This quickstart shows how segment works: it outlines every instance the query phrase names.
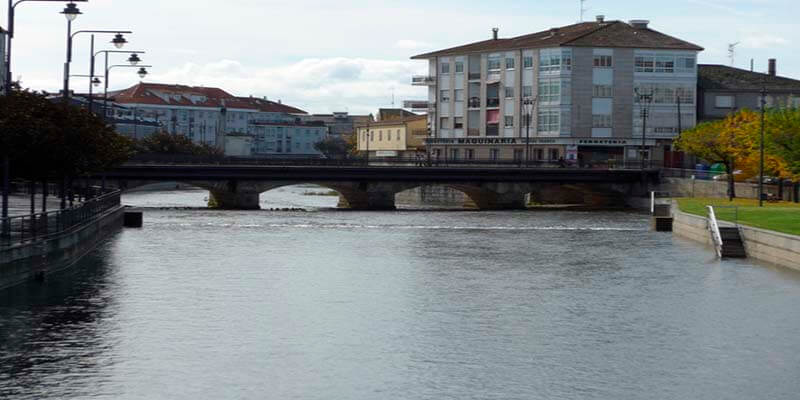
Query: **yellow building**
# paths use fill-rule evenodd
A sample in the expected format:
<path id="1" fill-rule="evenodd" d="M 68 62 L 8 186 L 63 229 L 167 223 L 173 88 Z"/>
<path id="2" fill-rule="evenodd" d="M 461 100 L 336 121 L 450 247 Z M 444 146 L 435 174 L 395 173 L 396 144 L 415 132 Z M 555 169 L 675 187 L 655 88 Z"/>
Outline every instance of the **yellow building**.
<path id="1" fill-rule="evenodd" d="M 395 158 L 413 160 L 420 154 L 424 153 L 424 141 L 428 135 L 426 115 L 417 115 L 394 120 L 374 122 L 357 128 L 358 136 L 357 148 L 360 154 L 369 153 L 369 157 L 382 158 Z"/>

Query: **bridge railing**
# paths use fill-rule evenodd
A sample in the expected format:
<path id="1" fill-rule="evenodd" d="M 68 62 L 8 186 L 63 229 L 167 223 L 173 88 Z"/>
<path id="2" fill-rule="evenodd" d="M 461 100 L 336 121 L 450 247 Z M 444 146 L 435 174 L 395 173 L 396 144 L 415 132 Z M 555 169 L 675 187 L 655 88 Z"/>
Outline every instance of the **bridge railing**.
<path id="1" fill-rule="evenodd" d="M 581 162 L 574 160 L 531 160 L 527 161 L 510 159 L 473 158 L 469 159 L 464 158 L 430 157 L 424 154 L 420 156 L 383 157 L 319 158 L 260 158 L 238 157 L 211 158 L 202 156 L 182 155 L 149 154 L 138 155 L 130 160 L 128 164 L 209 165 L 254 165 L 277 166 L 342 166 L 425 167 L 477 167 L 488 168 L 495 167 L 499 168 L 520 167 L 543 168 L 577 168 L 600 169 L 640 169 L 643 165 L 641 161 L 612 159 L 606 160 L 596 160 Z M 648 169 L 660 167 L 660 161 L 648 161 L 643 166 Z"/>
<path id="2" fill-rule="evenodd" d="M 71 208 L 41 213 L 37 213 L 0 219 L 0 247 L 32 242 L 48 239 L 87 223 L 93 221 L 107 211 L 120 205 L 120 190 L 107 190 Z M 99 192 L 99 188 L 93 189 Z"/>

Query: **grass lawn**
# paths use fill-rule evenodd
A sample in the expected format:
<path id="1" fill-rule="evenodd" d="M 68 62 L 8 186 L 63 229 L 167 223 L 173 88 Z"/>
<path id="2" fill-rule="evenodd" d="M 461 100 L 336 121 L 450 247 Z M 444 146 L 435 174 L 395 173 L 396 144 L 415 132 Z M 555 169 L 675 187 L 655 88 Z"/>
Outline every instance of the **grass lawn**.
<path id="1" fill-rule="evenodd" d="M 726 199 L 716 198 L 677 198 L 678 204 L 682 211 L 692 214 L 707 216 L 707 205 L 715 206 L 715 212 L 718 219 L 734 222 L 736 218 L 736 211 L 732 208 L 721 208 L 725 206 L 738 206 L 738 223 L 795 235 L 800 235 L 800 204 L 796 203 L 782 202 L 769 203 L 765 201 L 762 208 L 758 208 L 758 201 L 754 199 L 734 199 L 733 203 Z"/>

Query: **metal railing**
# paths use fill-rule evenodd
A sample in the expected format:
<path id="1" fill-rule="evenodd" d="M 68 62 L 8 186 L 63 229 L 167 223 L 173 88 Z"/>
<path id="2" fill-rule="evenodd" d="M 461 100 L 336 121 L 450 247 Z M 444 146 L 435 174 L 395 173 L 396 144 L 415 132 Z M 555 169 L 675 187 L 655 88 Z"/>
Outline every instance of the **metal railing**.
<path id="1" fill-rule="evenodd" d="M 709 205 L 707 206 L 708 214 L 708 228 L 711 233 L 714 246 L 718 258 L 722 258 L 722 251 L 723 243 L 718 223 L 713 206 Z"/>
<path id="2" fill-rule="evenodd" d="M 47 239 L 65 232 L 92 221 L 105 212 L 120 205 L 120 190 L 112 190 L 92 198 L 76 206 L 61 210 L 11 217 L 0 220 L 0 246 L 9 246 Z M 93 187 L 93 191 L 100 192 L 99 188 Z"/>
<path id="3" fill-rule="evenodd" d="M 431 85 L 435 83 L 437 79 L 433 76 L 415 75 L 416 76 L 412 76 L 412 85 Z"/>

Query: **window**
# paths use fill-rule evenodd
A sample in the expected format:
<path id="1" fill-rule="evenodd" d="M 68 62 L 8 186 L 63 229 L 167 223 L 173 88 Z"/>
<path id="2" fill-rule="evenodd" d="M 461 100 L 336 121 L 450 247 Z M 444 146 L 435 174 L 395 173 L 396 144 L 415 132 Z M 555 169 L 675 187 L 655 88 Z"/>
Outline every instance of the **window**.
<path id="1" fill-rule="evenodd" d="M 500 150 L 496 148 L 493 148 L 489 150 L 490 160 L 491 160 L 495 161 L 499 159 L 499 156 Z"/>
<path id="2" fill-rule="evenodd" d="M 538 114 L 538 131 L 543 132 L 558 132 L 560 123 L 560 110 L 540 110 Z"/>
<path id="3" fill-rule="evenodd" d="M 501 68 L 501 57 L 496 55 L 492 56 L 493 55 L 490 55 L 487 60 L 487 70 L 490 71 L 499 71 Z"/>
<path id="4" fill-rule="evenodd" d="M 450 70 L 450 66 L 449 62 L 443 62 L 440 67 L 441 73 L 442 74 L 449 74 Z"/>
<path id="5" fill-rule="evenodd" d="M 474 149 L 465 149 L 465 153 L 466 159 L 471 160 L 475 159 L 474 158 Z"/>
<path id="6" fill-rule="evenodd" d="M 515 59 L 512 57 L 508 57 L 505 59 L 506 69 L 514 69 L 515 67 Z"/>
<path id="7" fill-rule="evenodd" d="M 525 56 L 524 58 L 523 56 L 523 67 L 526 68 L 532 68 L 533 66 L 533 57 L 529 56 Z"/>
<path id="8" fill-rule="evenodd" d="M 650 55 L 644 55 L 640 56 L 635 56 L 635 72 L 654 72 L 654 65 L 655 61 L 654 56 Z"/>
<path id="9" fill-rule="evenodd" d="M 676 71 L 682 73 L 691 73 L 695 72 L 695 57 L 678 56 L 676 60 Z"/>
<path id="10" fill-rule="evenodd" d="M 507 128 L 512 128 L 514 124 L 514 117 L 512 116 L 505 116 L 504 119 L 504 126 Z"/>
<path id="11" fill-rule="evenodd" d="M 565 49 L 557 48 L 555 49 L 544 49 L 540 50 L 540 71 L 544 72 L 571 71 L 571 49 Z"/>
<path id="12" fill-rule="evenodd" d="M 559 158 L 559 150 L 557 149 L 550 149 L 550 160 L 558 160 Z"/>
<path id="13" fill-rule="evenodd" d="M 460 102 L 464 101 L 464 89 L 455 89 L 454 92 L 455 96 L 455 100 L 456 102 Z"/>
<path id="14" fill-rule="evenodd" d="M 504 93 L 506 98 L 513 98 L 514 96 L 514 88 L 512 87 L 508 87 L 508 86 L 504 88 Z"/>
<path id="15" fill-rule="evenodd" d="M 447 117 L 441 117 L 440 120 L 440 128 L 443 129 L 449 129 L 449 118 Z"/>
<path id="16" fill-rule="evenodd" d="M 612 128 L 612 116 L 609 114 L 592 114 L 592 128 Z"/>
<path id="17" fill-rule="evenodd" d="M 732 96 L 716 96 L 715 99 L 715 107 L 718 108 L 733 108 L 734 106 L 734 97 Z"/>
<path id="18" fill-rule="evenodd" d="M 532 86 L 523 86 L 522 89 L 522 96 L 525 97 L 532 97 Z"/>
<path id="19" fill-rule="evenodd" d="M 514 149 L 513 154 L 513 160 L 517 162 L 522 161 L 523 157 L 523 149 Z"/>
<path id="20" fill-rule="evenodd" d="M 534 155 L 535 159 L 538 160 L 543 160 L 544 158 L 544 149 L 539 148 L 535 150 Z"/>
<path id="21" fill-rule="evenodd" d="M 441 102 L 449 102 L 450 100 L 449 90 L 445 89 L 440 91 L 440 96 Z"/>
<path id="22" fill-rule="evenodd" d="M 396 133 L 396 140 L 398 141 L 402 140 L 400 139 L 401 137 L 401 131 L 399 128 Z"/>
<path id="23" fill-rule="evenodd" d="M 458 73 L 463 73 L 464 71 L 464 62 L 462 61 L 456 61 L 455 64 L 455 72 Z"/>
<path id="24" fill-rule="evenodd" d="M 378 140 L 381 141 L 383 140 L 383 134 L 382 130 L 379 130 Z"/>
<path id="25" fill-rule="evenodd" d="M 612 66 L 612 56 L 608 55 L 594 55 L 593 62 L 593 67 L 598 68 L 611 68 Z"/>
<path id="26" fill-rule="evenodd" d="M 375 141 L 375 138 L 374 131 L 369 131 L 369 133 L 370 141 L 373 142 Z"/>
<path id="27" fill-rule="evenodd" d="M 655 73 L 674 73 L 674 63 L 675 65 L 674 57 L 668 56 L 658 56 L 655 60 Z"/>
<path id="28" fill-rule="evenodd" d="M 560 100 L 561 81 L 556 79 L 556 80 L 551 79 L 549 80 L 539 80 L 539 101 L 542 103 L 558 103 Z"/>
<path id="29" fill-rule="evenodd" d="M 462 129 L 463 127 L 463 117 L 454 117 L 454 129 Z"/>
<path id="30" fill-rule="evenodd" d="M 600 98 L 609 98 L 613 97 L 613 86 L 609 85 L 593 85 L 593 97 Z"/>
<path id="31" fill-rule="evenodd" d="M 459 149 L 450 149 L 450 159 L 453 160 L 458 160 L 459 156 Z"/>

